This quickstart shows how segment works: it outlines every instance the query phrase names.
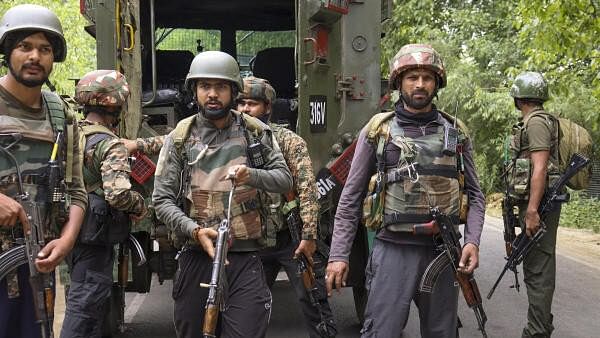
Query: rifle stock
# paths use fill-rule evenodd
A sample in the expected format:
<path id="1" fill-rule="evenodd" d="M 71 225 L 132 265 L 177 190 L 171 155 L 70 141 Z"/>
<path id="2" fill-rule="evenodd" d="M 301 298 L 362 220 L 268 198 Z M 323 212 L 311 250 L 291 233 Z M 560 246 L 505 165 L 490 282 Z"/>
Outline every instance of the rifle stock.
<path id="1" fill-rule="evenodd" d="M 422 277 L 419 287 L 419 292 L 432 293 L 439 274 L 449 265 L 452 267 L 455 279 L 460 285 L 465 301 L 469 307 L 474 311 L 478 325 L 483 337 L 488 337 L 485 328 L 485 324 L 488 320 L 482 305 L 482 300 L 478 286 L 472 273 L 467 275 L 459 271 L 458 268 L 462 252 L 459 234 L 455 231 L 454 226 L 450 218 L 436 207 L 431 207 L 431 214 L 439 229 L 439 237 L 441 241 L 437 248 L 442 252 L 430 263 Z"/>
<path id="2" fill-rule="evenodd" d="M 568 201 L 568 194 L 562 195 L 561 192 L 568 180 L 572 178 L 575 174 L 589 164 L 590 160 L 582 155 L 576 153 L 571 158 L 568 166 L 565 171 L 543 196 L 538 208 L 538 212 L 540 217 L 540 229 L 531 237 L 527 237 L 524 227 L 521 228 L 521 233 L 514 238 L 510 245 L 510 250 L 506 249 L 508 254 L 506 258 L 507 262 L 488 294 L 486 298 L 491 299 L 496 288 L 499 284 L 507 270 L 515 271 L 516 286 L 518 285 L 517 274 L 517 268 L 527 256 L 533 247 L 537 245 L 547 231 L 545 223 L 545 219 L 550 212 L 554 210 L 555 203 Z"/>

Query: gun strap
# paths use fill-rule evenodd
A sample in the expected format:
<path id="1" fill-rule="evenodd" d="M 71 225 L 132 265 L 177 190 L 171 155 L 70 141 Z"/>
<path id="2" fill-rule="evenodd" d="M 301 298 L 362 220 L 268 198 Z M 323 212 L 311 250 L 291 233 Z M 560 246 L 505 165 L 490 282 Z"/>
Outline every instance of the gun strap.
<path id="1" fill-rule="evenodd" d="M 66 132 L 66 147 L 67 145 L 66 153 L 65 182 L 70 183 L 72 182 L 72 176 L 74 142 L 73 136 L 74 130 L 74 122 L 76 119 L 72 113 L 68 109 L 66 102 L 64 102 L 62 98 L 54 93 L 46 91 L 42 91 L 44 101 L 48 109 L 50 117 L 50 121 L 56 134 L 59 132 Z"/>

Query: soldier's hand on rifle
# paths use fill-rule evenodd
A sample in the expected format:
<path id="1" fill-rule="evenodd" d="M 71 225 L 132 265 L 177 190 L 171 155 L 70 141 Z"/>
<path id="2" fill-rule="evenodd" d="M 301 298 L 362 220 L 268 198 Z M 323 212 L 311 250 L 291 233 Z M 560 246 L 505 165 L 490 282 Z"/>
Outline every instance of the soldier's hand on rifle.
<path id="1" fill-rule="evenodd" d="M 540 227 L 540 217 L 537 210 L 529 210 L 529 208 L 526 212 L 525 218 L 526 228 L 526 233 L 528 237 L 531 237 L 536 234 Z"/>
<path id="2" fill-rule="evenodd" d="M 301 253 L 306 257 L 311 265 L 313 264 L 313 256 L 317 246 L 316 245 L 316 240 L 312 239 L 314 240 L 301 240 L 301 241 L 296 249 L 294 253 L 294 258 L 298 257 Z"/>
<path id="3" fill-rule="evenodd" d="M 341 292 L 341 287 L 346 286 L 346 280 L 348 275 L 349 269 L 348 263 L 341 261 L 337 261 L 333 262 L 330 262 L 327 266 L 325 279 L 326 281 L 327 292 L 328 296 L 332 296 L 332 291 L 334 287 L 337 289 L 338 293 Z"/>
<path id="4" fill-rule="evenodd" d="M 234 181 L 236 186 L 240 186 L 249 183 L 250 179 L 250 172 L 249 168 L 245 165 L 234 165 L 229 168 L 227 177 L 228 179 L 230 175 L 234 177 Z"/>
<path id="5" fill-rule="evenodd" d="M 22 206 L 18 202 L 11 198 L 1 193 L 0 194 L 0 226 L 5 227 L 14 227 L 18 219 L 22 225 L 23 224 L 25 233 L 29 230 L 29 222 L 26 214 Z"/>
<path id="6" fill-rule="evenodd" d="M 196 236 L 195 240 L 204 250 L 211 258 L 214 258 L 215 252 L 215 248 L 213 242 L 218 236 L 218 232 L 211 228 L 201 228 L 194 232 L 195 236 Z"/>
<path id="7" fill-rule="evenodd" d="M 54 270 L 55 268 L 64 258 L 71 250 L 73 246 L 72 242 L 65 238 L 59 238 L 49 242 L 46 246 L 39 251 L 38 256 L 35 263 L 38 270 L 42 273 L 48 273 Z"/>
<path id="8" fill-rule="evenodd" d="M 479 259 L 479 249 L 475 244 L 471 243 L 467 243 L 463 248 L 461 257 L 458 268 L 459 271 L 465 274 L 471 274 L 478 267 Z"/>

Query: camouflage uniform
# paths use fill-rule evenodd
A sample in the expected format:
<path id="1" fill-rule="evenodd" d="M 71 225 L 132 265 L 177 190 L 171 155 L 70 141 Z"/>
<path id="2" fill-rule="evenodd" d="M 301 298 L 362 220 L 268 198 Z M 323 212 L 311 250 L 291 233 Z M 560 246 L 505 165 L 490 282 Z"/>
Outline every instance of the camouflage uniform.
<path id="1" fill-rule="evenodd" d="M 87 240 L 103 229 L 98 226 L 97 222 L 102 222 L 96 216 L 96 210 L 104 210 L 101 204 L 106 203 L 110 206 L 108 210 L 114 209 L 133 215 L 143 215 L 145 211 L 144 200 L 140 194 L 132 190 L 129 178 L 130 168 L 127 149 L 115 134 L 103 124 L 86 120 L 79 122 L 81 137 L 80 145 L 84 147 L 83 156 L 85 185 L 90 197 L 90 204 L 79 239 L 67 261 L 70 269 L 71 282 L 67 298 L 67 305 L 61 333 L 61 338 L 90 337 L 100 337 L 105 305 L 111 294 L 114 253 L 112 244 L 100 241 L 91 243 Z M 77 85 L 75 98 L 78 103 L 88 107 L 89 112 L 101 111 L 105 107 L 120 107 L 124 104 L 129 92 L 124 76 L 115 71 L 101 70 L 86 74 Z M 118 219 L 126 223 L 119 226 L 129 226 L 129 219 L 122 217 Z M 112 228 L 118 226 L 111 223 Z M 96 201 L 101 201 L 99 206 Z"/>
<path id="2" fill-rule="evenodd" d="M 444 128 L 451 124 L 432 103 L 430 112 L 413 113 L 407 110 L 403 101 L 399 101 L 394 112 L 387 121 L 390 130 L 387 136 L 369 137 L 372 130 L 369 123 L 360 133 L 348 177 L 340 198 L 336 213 L 329 262 L 348 262 L 352 244 L 357 228 L 361 223 L 361 205 L 369 182 L 378 170 L 384 177 L 379 176 L 385 184 L 382 194 L 385 198 L 382 214 L 383 222 L 377 232 L 365 272 L 368 298 L 364 315 L 365 319 L 361 333 L 363 338 L 372 337 L 398 337 L 406 325 L 412 301 L 416 304 L 419 312 L 421 336 L 427 338 L 440 337 L 453 338 L 457 336 L 458 288 L 455 283 L 452 269 L 446 269 L 441 273 L 431 294 L 418 292 L 419 282 L 427 267 L 438 254 L 431 234 L 416 234 L 411 230 L 413 226 L 431 221 L 431 216 L 428 212 L 430 202 L 451 213 L 457 213 L 459 198 L 459 176 L 458 155 L 444 155 L 442 151 Z M 485 203 L 474 167 L 473 156 L 470 142 L 467 138 L 462 144 L 462 161 L 464 165 L 464 190 L 468 198 L 469 209 L 464 230 L 464 243 L 471 243 L 478 247 L 483 226 Z M 429 45 L 406 45 L 400 49 L 390 64 L 390 85 L 392 89 L 399 89 L 403 72 L 413 69 L 425 68 L 433 71 L 437 79 L 434 91 L 446 85 L 445 72 L 439 56 Z M 418 181 L 399 170 L 409 162 L 414 163 L 419 177 Z"/>
<path id="3" fill-rule="evenodd" d="M 224 289 L 223 310 L 219 315 L 218 337 L 265 337 L 271 306 L 271 297 L 257 251 L 264 245 L 265 212 L 261 201 L 265 191 L 283 193 L 291 189 L 293 180 L 268 126 L 251 117 L 245 117 L 231 109 L 236 93 L 243 88 L 238 64 L 234 58 L 223 52 L 211 51 L 198 54 L 191 63 L 184 87 L 196 93 L 200 113 L 179 122 L 177 126 L 166 138 L 158 160 L 154 186 L 153 199 L 157 218 L 169 227 L 182 233 L 187 241 L 178 258 L 178 267 L 173 281 L 174 321 L 178 338 L 204 337 L 198 326 L 204 316 L 208 290 L 198 286 L 211 280 L 212 260 L 196 241 L 195 232 L 204 228 L 217 226 L 227 212 L 231 211 L 230 228 L 232 243 L 227 256 L 229 263 L 225 268 L 226 285 Z M 247 183 L 236 188 L 230 210 L 226 207 L 232 182 L 223 178 L 234 165 L 246 165 L 249 175 Z M 221 103 L 221 107 L 208 105 L 210 96 Z M 250 150 L 257 156 L 249 157 Z M 203 87 L 196 86 L 202 80 Z"/>
<path id="4" fill-rule="evenodd" d="M 20 97 L 16 96 L 0 84 L 0 145 L 14 156 L 21 170 L 24 192 L 29 193 L 29 200 L 34 202 L 40 208 L 45 229 L 43 236 L 46 242 L 59 238 L 64 225 L 57 222 L 58 215 L 52 213 L 63 208 L 69 216 L 71 206 L 77 206 L 85 210 L 87 202 L 78 155 L 79 149 L 77 142 L 78 135 L 77 128 L 73 128 L 74 114 L 56 94 L 40 91 L 41 108 L 33 108 L 22 102 Z M 63 62 L 66 55 L 66 46 L 62 33 L 62 28 L 56 15 L 46 8 L 35 5 L 18 5 L 5 12 L 0 22 L 0 54 L 5 54 L 4 61 L 11 62 L 10 57 L 17 43 L 38 32 L 43 32 L 52 47 L 55 62 Z M 29 267 L 25 264 L 8 273 L 7 277 L 0 281 L 0 337 L 38 338 L 41 334 L 40 325 L 36 322 L 31 287 L 29 281 Z M 59 203 L 53 211 L 48 210 L 46 195 L 48 191 L 48 163 L 59 130 L 63 131 L 62 141 L 59 145 L 59 164 L 61 173 L 58 179 L 66 184 L 66 203 Z M 15 165 L 4 151 L 0 151 L 0 193 L 12 198 L 19 194 L 17 174 Z M 16 245 L 15 239 L 23 239 L 22 224 L 18 223 L 12 228 L 0 226 L 0 253 Z M 10 72 L 2 80 L 15 81 Z M 20 140 L 14 138 L 11 134 L 17 134 L 21 136 Z M 71 152 L 66 151 L 72 145 Z"/>
<path id="5" fill-rule="evenodd" d="M 316 182 L 313 171 L 312 162 L 309 155 L 306 143 L 301 137 L 281 125 L 269 123 L 274 135 L 292 175 L 294 183 L 293 191 L 297 194 L 296 199 L 299 204 L 300 216 L 303 224 L 301 240 L 317 240 L 317 225 L 319 213 L 319 204 L 317 198 Z M 274 284 L 279 270 L 283 267 L 295 291 L 303 312 L 310 337 L 315 338 L 322 337 L 316 327 L 322 322 L 319 312 L 311 303 L 300 277 L 297 273 L 298 264 L 294 257 L 297 244 L 293 243 L 286 222 L 285 198 L 280 195 L 272 197 L 271 205 L 280 206 L 271 212 L 276 213 L 272 219 L 276 223 L 275 246 L 264 249 L 260 252 L 261 260 L 263 264 L 269 288 Z M 324 279 L 324 268 L 327 252 L 317 252 L 313 255 L 314 261 L 314 270 L 319 296 L 317 300 L 321 305 L 328 331 L 334 336 L 336 331 L 332 313 L 327 298 Z M 249 99 L 262 101 L 267 106 L 275 100 L 276 95 L 275 91 L 268 81 L 260 78 L 252 77 L 245 77 L 244 82 L 244 91 L 238 96 L 238 100 Z M 261 116 L 254 116 L 264 121 L 268 121 L 271 111 L 263 111 Z"/>
<path id="6" fill-rule="evenodd" d="M 534 100 L 538 107 L 525 114 L 517 125 L 513 127 L 511 146 L 513 165 L 508 176 L 512 197 L 517 203 L 521 225 L 525 226 L 525 214 L 527 210 L 530 191 L 531 169 L 531 153 L 538 151 L 550 151 L 547 166 L 546 190 L 560 175 L 558 168 L 557 136 L 557 127 L 556 120 L 545 114 L 541 105 L 548 99 L 548 92 L 547 85 L 541 74 L 534 72 L 526 72 L 517 76 L 509 94 L 515 99 L 528 100 Z M 545 216 L 546 233 L 537 245 L 530 252 L 523 262 L 524 281 L 526 285 L 529 305 L 527 316 L 527 323 L 522 332 L 522 337 L 527 338 L 532 337 L 541 338 L 550 337 L 554 329 L 551 309 L 555 287 L 556 267 L 556 239 L 562 204 L 556 203 L 555 209 Z"/>

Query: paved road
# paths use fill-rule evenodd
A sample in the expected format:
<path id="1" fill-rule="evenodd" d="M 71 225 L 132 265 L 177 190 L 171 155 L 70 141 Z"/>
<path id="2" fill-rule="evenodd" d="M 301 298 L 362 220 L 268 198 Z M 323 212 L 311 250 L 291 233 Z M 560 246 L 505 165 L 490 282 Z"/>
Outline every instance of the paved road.
<path id="1" fill-rule="evenodd" d="M 556 328 L 554 337 L 567 338 L 588 338 L 600 336 L 600 266 L 594 266 L 579 259 L 559 254 L 557 261 L 557 290 L 553 307 Z M 172 325 L 172 302 L 170 297 L 171 283 L 167 282 L 162 286 L 154 284 L 150 294 L 146 295 L 127 294 L 127 314 L 128 330 L 121 337 L 135 337 L 156 338 L 175 337 Z M 489 337 L 520 337 L 520 333 L 525 321 L 527 301 L 524 288 L 519 294 L 513 289 L 509 288 L 512 276 L 507 275 L 500 285 L 491 301 L 485 299 L 484 307 L 488 317 L 487 331 Z M 300 314 L 295 303 L 294 297 L 286 282 L 279 282 L 273 290 L 274 302 L 268 338 L 284 338 L 306 337 Z M 499 219 L 488 217 L 482 240 L 481 266 L 476 275 L 482 294 L 486 295 L 504 263 L 502 257 L 504 249 Z M 360 328 L 354 312 L 351 289 L 346 289 L 339 295 L 335 295 L 331 301 L 340 332 L 338 336 L 343 338 L 358 337 Z M 461 337 L 480 337 L 472 311 L 465 306 L 461 296 L 459 314 L 465 327 L 461 331 Z M 418 317 L 414 308 L 402 338 L 420 338 Z"/>

